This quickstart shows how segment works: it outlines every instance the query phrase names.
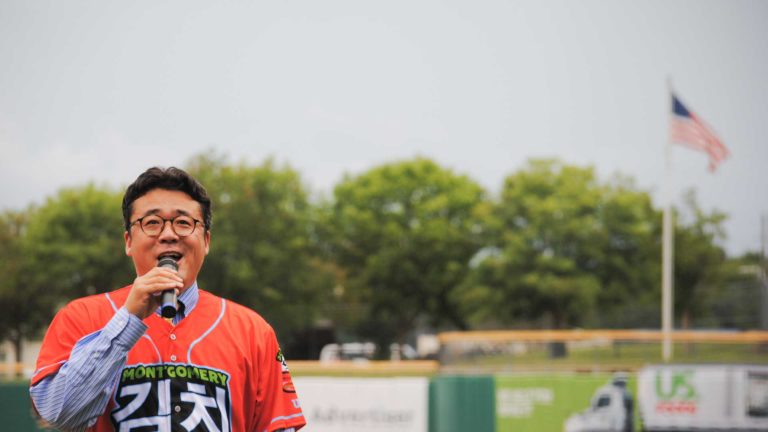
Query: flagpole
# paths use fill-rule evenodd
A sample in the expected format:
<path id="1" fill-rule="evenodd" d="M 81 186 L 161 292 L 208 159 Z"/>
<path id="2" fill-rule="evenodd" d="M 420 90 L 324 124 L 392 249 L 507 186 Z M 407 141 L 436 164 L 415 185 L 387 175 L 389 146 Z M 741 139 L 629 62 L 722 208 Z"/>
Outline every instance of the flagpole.
<path id="1" fill-rule="evenodd" d="M 671 340 L 673 325 L 673 256 L 674 252 L 673 235 L 673 218 L 671 204 L 671 177 L 671 146 L 668 138 L 665 147 L 665 173 L 664 196 L 663 223 L 662 256 L 662 355 L 664 362 L 668 362 L 672 359 L 673 349 Z M 672 91 L 671 78 L 667 78 L 668 95 L 671 97 Z"/>

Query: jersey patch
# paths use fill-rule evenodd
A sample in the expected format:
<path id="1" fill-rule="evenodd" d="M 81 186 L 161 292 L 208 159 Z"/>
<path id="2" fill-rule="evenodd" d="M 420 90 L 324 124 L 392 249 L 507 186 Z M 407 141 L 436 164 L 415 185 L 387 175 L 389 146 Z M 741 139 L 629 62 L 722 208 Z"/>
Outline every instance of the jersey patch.
<path id="1" fill-rule="evenodd" d="M 282 381 L 282 388 L 285 393 L 297 393 L 291 379 L 290 372 L 288 368 L 287 363 L 281 349 L 278 349 L 276 357 L 277 362 L 281 363 Z M 294 407 L 297 408 L 296 404 L 298 401 L 294 398 Z"/>
<path id="2" fill-rule="evenodd" d="M 282 372 L 289 372 L 288 366 L 284 356 L 281 349 L 278 349 L 278 351 L 276 357 L 276 361 L 280 363 L 281 363 Z"/>
<path id="3" fill-rule="evenodd" d="M 115 396 L 116 407 L 111 414 L 111 419 L 116 431 L 126 432 L 231 432 L 230 394 L 229 389 L 230 375 L 218 370 L 187 364 L 169 364 L 131 365 L 123 369 Z"/>

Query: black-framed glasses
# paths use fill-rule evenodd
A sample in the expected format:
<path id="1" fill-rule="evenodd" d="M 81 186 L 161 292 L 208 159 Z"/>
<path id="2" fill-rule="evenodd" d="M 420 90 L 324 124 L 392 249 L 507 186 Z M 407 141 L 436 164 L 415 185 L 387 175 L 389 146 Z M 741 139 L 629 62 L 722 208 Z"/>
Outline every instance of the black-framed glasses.
<path id="1" fill-rule="evenodd" d="M 154 214 L 139 218 L 130 224 L 133 225 L 138 223 L 143 233 L 148 236 L 153 237 L 159 236 L 165 226 L 165 222 L 170 222 L 172 229 L 177 236 L 182 237 L 187 237 L 193 233 L 197 224 L 202 224 L 202 222 L 189 216 L 184 215 L 180 215 L 170 219 L 166 219 Z"/>

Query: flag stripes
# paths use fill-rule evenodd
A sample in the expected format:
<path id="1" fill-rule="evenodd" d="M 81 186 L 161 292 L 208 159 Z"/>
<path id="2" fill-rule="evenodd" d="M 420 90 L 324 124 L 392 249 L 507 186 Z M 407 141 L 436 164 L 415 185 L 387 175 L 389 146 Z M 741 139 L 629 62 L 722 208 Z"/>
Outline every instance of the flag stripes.
<path id="1" fill-rule="evenodd" d="M 720 163 L 729 156 L 729 151 L 710 128 L 696 115 L 686 108 L 676 96 L 672 93 L 672 117 L 670 127 L 670 142 L 676 144 L 707 153 L 709 157 L 709 167 L 710 171 L 714 171 Z"/>

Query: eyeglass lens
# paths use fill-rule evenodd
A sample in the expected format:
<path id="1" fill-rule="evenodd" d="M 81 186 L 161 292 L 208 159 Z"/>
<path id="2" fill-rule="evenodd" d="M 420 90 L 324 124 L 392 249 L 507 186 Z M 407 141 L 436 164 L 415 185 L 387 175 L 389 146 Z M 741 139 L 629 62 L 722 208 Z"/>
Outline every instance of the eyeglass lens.
<path id="1" fill-rule="evenodd" d="M 182 237 L 190 235 L 194 231 L 196 224 L 193 218 L 186 216 L 178 216 L 169 220 L 164 219 L 159 216 L 152 215 L 142 219 L 141 223 L 141 227 L 144 233 L 150 236 L 156 236 L 160 234 L 164 228 L 166 222 L 171 222 L 171 226 L 173 230 L 177 235 Z"/>

